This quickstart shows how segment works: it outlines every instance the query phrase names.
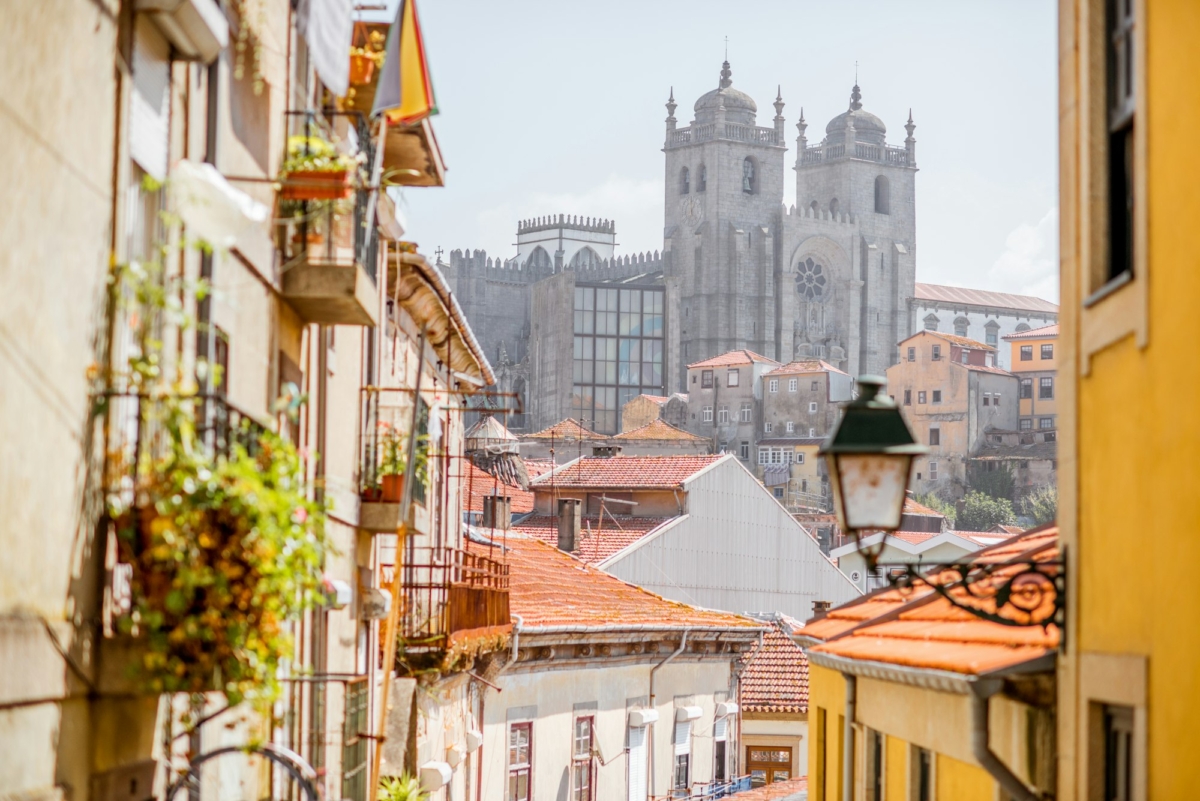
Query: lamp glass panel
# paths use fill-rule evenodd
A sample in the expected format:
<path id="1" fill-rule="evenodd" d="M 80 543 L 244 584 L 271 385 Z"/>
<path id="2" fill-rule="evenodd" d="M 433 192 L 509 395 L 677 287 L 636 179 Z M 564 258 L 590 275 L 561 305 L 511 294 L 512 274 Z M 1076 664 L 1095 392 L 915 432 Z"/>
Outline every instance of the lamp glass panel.
<path id="1" fill-rule="evenodd" d="M 845 528 L 852 531 L 873 530 L 894 530 L 899 527 L 907 488 L 912 457 L 908 455 L 855 454 L 838 454 L 836 460 L 834 495 L 839 506 L 837 515 Z"/>

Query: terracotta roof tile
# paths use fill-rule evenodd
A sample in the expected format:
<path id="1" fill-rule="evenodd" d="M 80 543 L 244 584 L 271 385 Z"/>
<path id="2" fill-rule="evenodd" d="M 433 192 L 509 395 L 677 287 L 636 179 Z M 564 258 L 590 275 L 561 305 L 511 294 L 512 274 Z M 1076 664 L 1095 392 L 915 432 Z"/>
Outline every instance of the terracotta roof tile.
<path id="1" fill-rule="evenodd" d="M 660 419 L 656 419 L 647 424 L 633 430 L 616 435 L 613 439 L 618 440 L 667 440 L 690 441 L 705 441 L 706 438 L 695 435 L 671 425 Z"/>
<path id="2" fill-rule="evenodd" d="M 981 306 L 1018 309 L 1037 312 L 1058 314 L 1059 309 L 1058 305 L 1037 297 L 934 284 L 916 283 L 914 294 L 916 299 Z"/>
<path id="3" fill-rule="evenodd" d="M 896 614 L 874 622 L 870 620 L 852 632 L 846 627 L 812 649 L 812 653 L 824 653 L 846 658 L 975 675 L 1036 659 L 1057 648 L 1060 636 L 1057 627 L 1011 627 L 981 619 L 955 606 L 943 597 L 928 598 L 930 589 L 919 595 L 910 595 L 907 602 L 890 610 Z M 1058 558 L 1057 527 L 1049 526 L 1010 539 L 979 552 L 976 561 L 1001 563 L 1041 547 L 1032 558 L 1045 562 Z M 965 598 L 967 589 L 954 588 L 949 591 L 959 598 Z M 1014 572 L 1020 568 L 999 567 L 996 575 Z M 994 610 L 986 600 L 981 606 Z"/>
<path id="4" fill-rule="evenodd" d="M 943 514 L 929 507 L 917 502 L 911 497 L 906 497 L 903 509 L 903 514 L 908 515 L 915 515 L 944 517 Z"/>
<path id="5" fill-rule="evenodd" d="M 688 368 L 734 366 L 738 365 L 758 363 L 779 365 L 777 361 L 761 355 L 747 349 L 735 350 L 704 360 L 686 365 Z"/>
<path id="6" fill-rule="evenodd" d="M 984 372 L 1001 375 L 1012 376 L 1012 373 L 999 367 L 979 365 L 970 364 L 960 365 L 971 371 L 980 372 Z"/>
<path id="7" fill-rule="evenodd" d="M 774 801 L 807 792 L 807 775 L 782 781 L 778 781 L 755 788 L 725 796 L 729 799 L 737 799 L 737 801 Z"/>
<path id="8" fill-rule="evenodd" d="M 587 429 L 574 419 L 567 418 L 541 431 L 525 435 L 525 438 L 567 440 L 583 440 L 604 439 L 604 436 Z"/>
<path id="9" fill-rule="evenodd" d="M 606 514 L 602 520 L 596 516 L 583 516 L 581 524 L 581 535 L 578 542 L 578 558 L 590 564 L 599 563 L 622 550 L 675 518 L 669 517 L 652 517 L 610 516 Z M 522 535 L 532 537 L 557 547 L 558 518 L 547 515 L 534 515 L 513 525 L 512 530 Z"/>
<path id="10" fill-rule="evenodd" d="M 471 541 L 467 549 L 505 560 L 510 568 L 510 609 L 513 616 L 520 616 L 522 631 L 565 626 L 620 628 L 642 628 L 690 626 L 694 628 L 736 630 L 756 630 L 762 627 L 761 623 L 739 615 L 704 609 L 665 599 L 590 566 L 538 540 L 509 535 L 504 556 L 498 556 L 495 549 Z"/>
<path id="11" fill-rule="evenodd" d="M 889 537 L 899 539 L 910 544 L 916 545 L 940 535 L 941 532 L 909 531 L 896 531 L 889 534 Z"/>
<path id="12" fill-rule="evenodd" d="M 769 371 L 765 375 L 788 374 L 806 373 L 817 372 L 833 372 L 846 375 L 845 372 L 820 359 L 811 359 L 807 360 L 797 360 L 773 369 Z"/>
<path id="13" fill-rule="evenodd" d="M 543 475 L 530 483 L 532 488 L 545 489 L 552 484 L 557 487 L 657 489 L 674 489 L 695 474 L 722 459 L 733 459 L 728 454 L 704 455 L 638 456 L 583 457 L 567 464 L 550 474 Z"/>
<path id="14" fill-rule="evenodd" d="M 1057 337 L 1059 333 L 1059 323 L 1049 325 L 1010 334 L 1003 336 L 1002 339 L 1006 340 L 1010 340 L 1030 338 L 1048 338 Z"/>
<path id="15" fill-rule="evenodd" d="M 523 460 L 525 464 L 527 472 L 531 480 L 555 468 L 556 464 L 551 459 L 535 459 L 525 458 Z"/>
<path id="16" fill-rule="evenodd" d="M 494 476 L 479 468 L 465 458 L 461 463 L 465 465 L 461 477 L 463 490 L 468 499 L 468 510 L 475 512 L 482 512 L 485 497 L 493 495 L 508 495 L 512 500 L 511 512 L 524 514 L 534 510 L 534 493 L 514 485 L 505 484 Z"/>
<path id="17" fill-rule="evenodd" d="M 743 657 L 744 667 L 740 683 L 740 702 L 743 710 L 749 712 L 782 712 L 805 713 L 808 707 L 808 663 L 803 651 L 790 637 L 790 630 L 785 630 L 782 624 L 775 623 L 765 632 L 762 647 Z"/>

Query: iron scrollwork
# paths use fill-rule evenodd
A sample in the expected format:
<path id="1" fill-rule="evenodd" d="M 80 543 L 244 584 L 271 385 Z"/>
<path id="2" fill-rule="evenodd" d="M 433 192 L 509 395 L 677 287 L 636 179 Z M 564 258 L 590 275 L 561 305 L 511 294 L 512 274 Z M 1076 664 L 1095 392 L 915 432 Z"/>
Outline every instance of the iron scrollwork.
<path id="1" fill-rule="evenodd" d="M 919 585 L 927 586 L 954 606 L 984 620 L 1008 626 L 1048 628 L 1052 624 L 1064 632 L 1066 601 L 1066 566 L 1062 560 L 1039 560 L 1029 558 L 997 563 L 963 562 L 931 565 L 913 564 L 878 565 L 892 586 L 903 591 L 910 591 Z"/>

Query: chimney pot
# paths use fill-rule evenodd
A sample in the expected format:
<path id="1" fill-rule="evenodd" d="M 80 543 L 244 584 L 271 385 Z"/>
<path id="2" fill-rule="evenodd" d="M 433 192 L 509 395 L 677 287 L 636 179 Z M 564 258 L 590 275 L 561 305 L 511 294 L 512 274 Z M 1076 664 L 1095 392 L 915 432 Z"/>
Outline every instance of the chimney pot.
<path id="1" fill-rule="evenodd" d="M 568 553 L 576 551 L 581 527 L 581 499 L 558 499 L 558 549 Z"/>

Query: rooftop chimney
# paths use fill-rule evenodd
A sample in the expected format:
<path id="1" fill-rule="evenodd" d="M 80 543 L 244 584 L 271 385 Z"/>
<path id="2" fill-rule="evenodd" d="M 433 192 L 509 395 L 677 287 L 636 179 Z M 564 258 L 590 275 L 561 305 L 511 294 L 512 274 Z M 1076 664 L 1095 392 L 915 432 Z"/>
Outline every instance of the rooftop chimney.
<path id="1" fill-rule="evenodd" d="M 557 545 L 560 550 L 570 553 L 576 550 L 581 527 L 581 499 L 564 498 L 558 500 L 558 540 Z"/>
<path id="2" fill-rule="evenodd" d="M 617 445 L 594 445 L 592 451 L 592 457 L 607 458 L 620 455 L 623 446 Z"/>
<path id="3" fill-rule="evenodd" d="M 823 617 L 831 608 L 831 601 L 813 601 L 813 611 L 814 617 Z"/>
<path id="4" fill-rule="evenodd" d="M 483 525 L 487 528 L 507 530 L 511 527 L 511 497 L 491 495 L 483 498 Z"/>

